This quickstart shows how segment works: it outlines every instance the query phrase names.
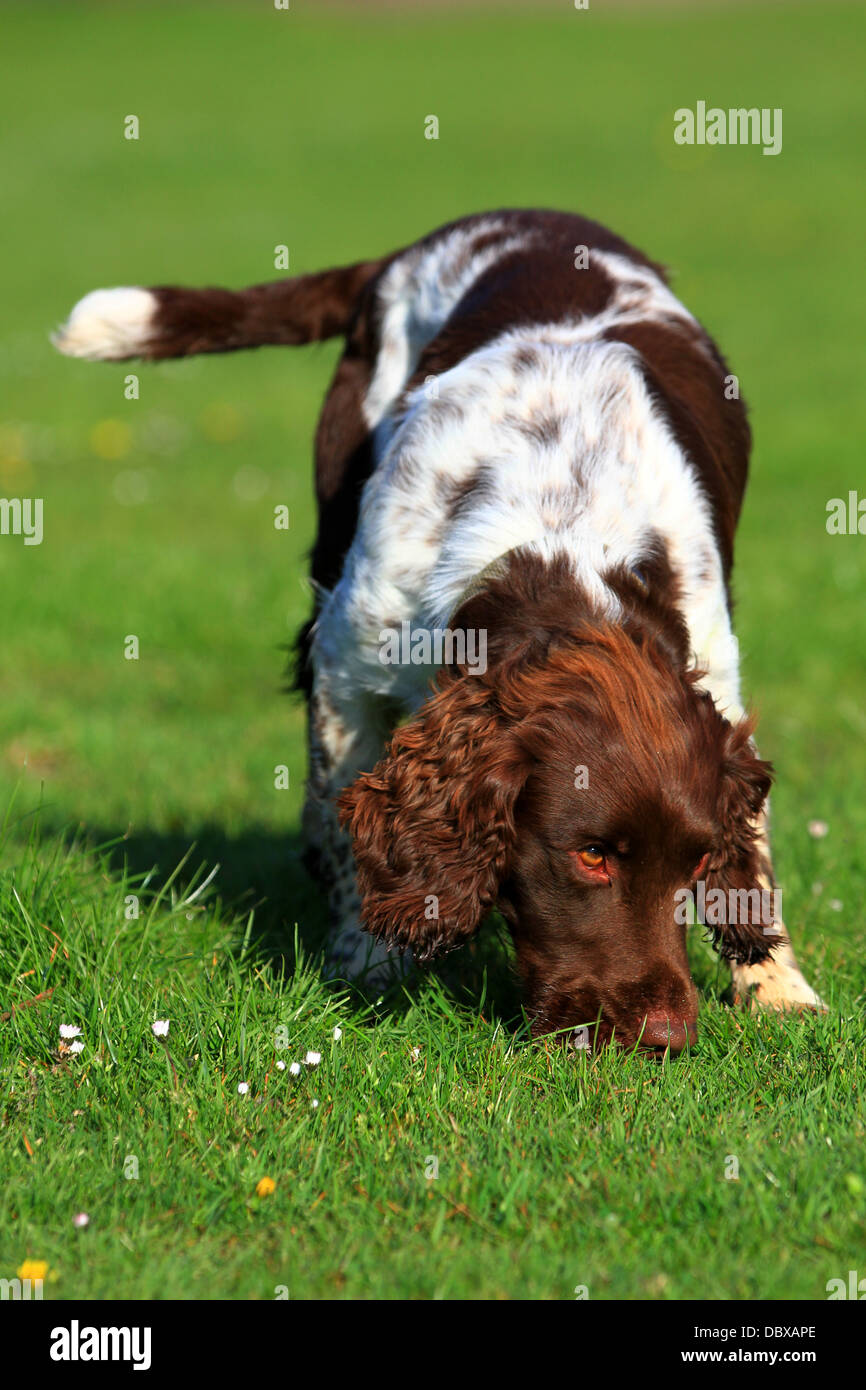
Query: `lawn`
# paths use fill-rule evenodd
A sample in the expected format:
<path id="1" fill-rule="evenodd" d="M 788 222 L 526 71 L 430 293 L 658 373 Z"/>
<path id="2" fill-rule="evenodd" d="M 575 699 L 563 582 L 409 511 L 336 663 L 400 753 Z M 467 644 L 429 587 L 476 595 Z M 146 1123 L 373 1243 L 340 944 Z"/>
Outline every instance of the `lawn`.
<path id="1" fill-rule="evenodd" d="M 863 486 L 862 218 L 853 207 L 862 167 L 864 10 L 850 4 L 440 10 L 274 8 L 249 4 L 5 5 L 3 29 L 0 496 L 44 499 L 43 544 L 0 535 L 0 1083 L 0 1278 L 43 1260 L 47 1298 L 573 1298 L 581 1285 L 592 1299 L 824 1299 L 827 1280 L 866 1269 L 863 1060 L 866 719 L 866 538 L 826 533 L 826 502 Z M 728 1006 L 726 974 L 695 932 L 691 954 L 704 999 L 699 1047 L 670 1065 L 619 1054 L 577 1058 L 529 1041 L 497 925 L 447 973 L 380 1001 L 320 981 L 323 908 L 297 857 L 304 756 L 302 708 L 283 691 L 287 645 L 308 610 L 304 557 L 313 537 L 311 439 L 337 344 L 148 366 L 87 364 L 54 355 L 47 335 L 87 289 L 121 283 L 247 284 L 274 277 L 274 247 L 288 246 L 292 273 L 381 253 L 469 210 L 513 204 L 574 208 L 604 221 L 673 268 L 675 288 L 723 345 L 751 408 L 755 465 L 738 543 L 737 626 L 763 751 L 778 766 L 773 829 L 786 918 L 807 975 L 832 1006 L 825 1018 L 757 1018 Z M 784 150 L 674 145 L 673 110 L 697 102 L 784 109 Z M 60 1043 L 60 1025 L 79 1026 L 81 1051 Z M 289 531 L 273 528 L 276 505 L 290 507 Z M 439 140 L 423 138 L 428 115 L 439 117 Z M 139 117 L 139 139 L 123 138 L 128 115 Z"/>

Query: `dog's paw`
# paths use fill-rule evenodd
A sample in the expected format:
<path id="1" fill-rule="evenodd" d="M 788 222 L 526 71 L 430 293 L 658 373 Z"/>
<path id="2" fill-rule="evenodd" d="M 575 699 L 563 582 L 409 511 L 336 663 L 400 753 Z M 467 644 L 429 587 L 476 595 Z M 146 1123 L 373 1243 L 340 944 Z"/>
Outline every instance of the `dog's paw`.
<path id="1" fill-rule="evenodd" d="M 733 967 L 734 998 L 736 1003 L 748 1006 L 754 1010 L 771 1010 L 779 1012 L 808 1012 L 825 1013 L 829 1010 L 825 1002 L 808 983 L 798 968 L 785 962 L 770 959 L 757 965 Z"/>

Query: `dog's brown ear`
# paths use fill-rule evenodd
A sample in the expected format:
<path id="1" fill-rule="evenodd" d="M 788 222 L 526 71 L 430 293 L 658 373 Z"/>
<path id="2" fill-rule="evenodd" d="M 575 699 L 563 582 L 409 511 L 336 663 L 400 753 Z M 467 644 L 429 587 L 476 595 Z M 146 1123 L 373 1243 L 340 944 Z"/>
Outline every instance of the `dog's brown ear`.
<path id="1" fill-rule="evenodd" d="M 469 939 L 495 901 L 515 835 L 514 812 L 516 799 L 528 773 L 528 759 L 505 729 L 490 688 L 478 678 L 466 674 L 452 679 L 413 719 L 394 734 L 388 751 L 371 772 L 364 774 L 338 798 L 340 820 L 352 833 L 365 928 L 390 945 L 412 948 L 419 960 L 428 959 Z"/>
<path id="2" fill-rule="evenodd" d="M 735 903 L 736 911 L 728 911 L 726 924 L 712 927 L 714 945 L 723 958 L 746 964 L 766 959 L 778 939 L 767 929 L 770 925 L 763 916 L 760 892 L 770 886 L 757 844 L 760 816 L 772 782 L 772 765 L 758 757 L 752 742 L 752 724 L 744 719 L 726 731 L 717 807 L 717 814 L 721 830 L 721 843 L 710 864 L 707 876 L 707 890 L 721 889 L 728 904 Z"/>

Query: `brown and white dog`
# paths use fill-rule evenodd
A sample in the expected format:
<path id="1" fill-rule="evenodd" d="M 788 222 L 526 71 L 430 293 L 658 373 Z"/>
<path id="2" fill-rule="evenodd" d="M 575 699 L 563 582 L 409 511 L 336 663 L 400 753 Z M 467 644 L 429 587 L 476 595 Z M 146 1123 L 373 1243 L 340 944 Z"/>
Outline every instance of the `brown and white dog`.
<path id="1" fill-rule="evenodd" d="M 602 226 L 568 213 L 514 210 L 465 218 L 386 258 L 236 292 L 171 288 L 98 290 L 79 303 L 56 341 L 62 352 L 95 359 L 162 358 L 346 336 L 315 439 L 319 528 L 311 562 L 317 610 L 301 637 L 301 681 L 309 700 L 310 775 L 304 825 L 332 902 L 332 967 L 351 975 L 382 968 L 392 947 L 425 959 L 469 939 L 496 904 L 510 924 L 536 1033 L 589 1027 L 595 1039 L 676 1052 L 696 1037 L 698 1002 L 687 962 L 683 891 L 694 885 L 741 909 L 710 919 L 716 946 L 732 966 L 736 996 L 780 1009 L 823 1007 L 798 968 L 782 924 L 757 911 L 758 890 L 772 888 L 766 804 L 771 768 L 757 756 L 740 701 L 737 646 L 731 629 L 729 579 L 751 443 L 745 409 L 717 347 L 670 291 L 662 269 Z"/>

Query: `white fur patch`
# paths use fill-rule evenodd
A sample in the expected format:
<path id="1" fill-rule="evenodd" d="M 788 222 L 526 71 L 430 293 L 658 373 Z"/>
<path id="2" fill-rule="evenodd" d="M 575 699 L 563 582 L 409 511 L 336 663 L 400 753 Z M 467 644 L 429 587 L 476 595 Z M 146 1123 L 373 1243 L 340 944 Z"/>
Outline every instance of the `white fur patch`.
<path id="1" fill-rule="evenodd" d="M 377 290 L 382 312 L 380 347 L 373 377 L 363 406 L 368 425 L 375 429 L 390 410 L 412 373 L 423 349 L 435 336 L 466 291 L 486 269 L 509 252 L 527 244 L 531 237 L 525 233 L 508 235 L 508 220 L 492 217 L 481 219 L 468 228 L 459 228 L 428 246 L 414 246 L 390 266 Z M 498 230 L 503 232 L 501 241 L 474 251 L 476 244 Z"/>
<path id="2" fill-rule="evenodd" d="M 379 658 L 380 632 L 408 620 L 413 630 L 444 628 L 474 576 L 518 545 L 546 559 L 564 555 L 601 615 L 616 620 L 620 604 L 602 577 L 614 565 L 639 567 L 656 535 L 662 537 L 677 580 L 696 662 L 709 671 L 704 682 L 721 710 L 736 718 L 740 711 L 738 660 L 710 508 L 697 476 L 645 386 L 641 358 L 633 348 L 602 336 L 610 327 L 643 320 L 693 328 L 696 322 L 653 271 L 614 253 L 591 252 L 614 284 L 613 298 L 598 315 L 513 329 L 471 354 L 437 379 L 435 392 L 415 389 L 401 418 L 391 413 L 422 351 L 476 277 L 504 253 L 531 242 L 532 232 L 515 235 L 503 218 L 499 242 L 489 243 L 499 219 L 492 218 L 401 256 L 382 281 L 382 344 L 364 411 L 375 431 L 376 466 L 364 489 L 358 527 L 339 583 L 322 605 L 314 641 L 315 666 L 335 698 L 350 708 L 362 692 L 393 698 L 410 710 L 424 703 L 432 671 L 419 666 L 383 665 Z M 473 251 L 476 237 L 488 243 Z"/>
<path id="3" fill-rule="evenodd" d="M 154 327 L 158 301 L 150 291 L 137 287 L 121 287 L 108 289 L 98 289 L 88 294 L 75 305 L 67 321 L 52 338 L 55 347 L 66 355 L 93 360 L 122 360 L 140 354 L 154 335 Z"/>

